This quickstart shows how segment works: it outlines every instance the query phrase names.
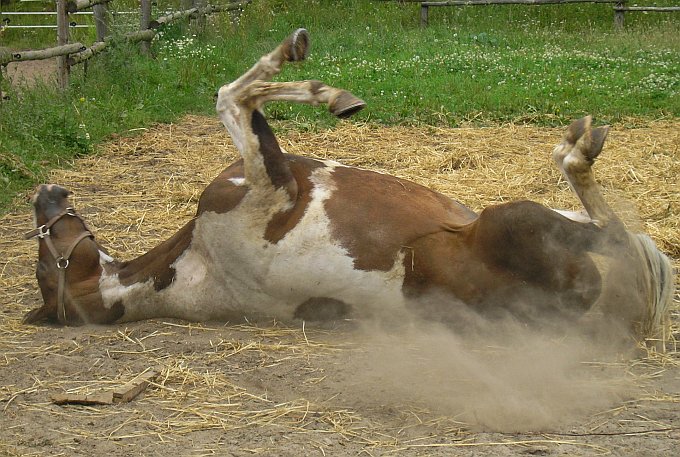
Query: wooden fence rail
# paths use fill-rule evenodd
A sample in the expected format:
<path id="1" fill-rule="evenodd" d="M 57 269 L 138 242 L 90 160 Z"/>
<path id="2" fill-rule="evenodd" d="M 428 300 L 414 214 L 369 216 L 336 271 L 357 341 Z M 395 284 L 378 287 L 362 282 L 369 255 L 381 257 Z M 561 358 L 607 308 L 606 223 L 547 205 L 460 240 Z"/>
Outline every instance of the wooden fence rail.
<path id="1" fill-rule="evenodd" d="M 205 8 L 193 8 L 189 10 L 173 13 L 159 18 L 150 22 L 150 28 L 124 34 L 123 39 L 131 43 L 142 42 L 150 42 L 158 32 L 160 26 L 182 18 L 204 16 L 216 12 L 235 10 L 242 5 L 234 6 L 236 3 L 225 6 L 213 6 L 209 5 Z M 109 37 L 103 41 L 94 43 L 92 46 L 83 49 L 69 56 L 69 65 L 74 65 L 83 62 L 106 49 L 110 45 L 113 40 Z"/>
<path id="2" fill-rule="evenodd" d="M 82 44 L 77 42 L 65 45 L 39 50 L 13 51 L 6 48 L 0 48 L 0 64 L 5 65 L 10 62 L 17 62 L 47 59 L 66 54 L 76 53 L 84 50 L 87 48 Z"/>
<path id="3" fill-rule="evenodd" d="M 630 7 L 624 6 L 615 6 L 614 9 L 618 11 L 627 11 L 650 12 L 675 12 L 680 11 L 680 6 L 676 7 L 657 7 L 649 6 L 651 7 L 643 6 L 634 6 Z"/>
<path id="4" fill-rule="evenodd" d="M 625 6 L 626 0 L 450 0 L 446 1 L 420 1 L 420 23 L 421 27 L 426 27 L 429 23 L 429 7 L 466 6 L 507 5 L 511 4 L 516 5 L 549 5 L 579 3 L 605 3 L 614 4 L 614 24 L 618 29 L 624 26 L 624 12 L 671 12 L 680 11 L 680 7 L 669 7 Z"/>
<path id="5" fill-rule="evenodd" d="M 66 3 L 66 9 L 69 14 L 72 14 L 78 11 L 84 10 L 96 5 L 108 3 L 112 0 L 68 0 Z"/>
<path id="6" fill-rule="evenodd" d="M 108 26 L 105 6 L 110 0 L 57 0 L 57 13 L 58 41 L 57 46 L 38 50 L 18 51 L 0 47 L 0 83 L 2 78 L 2 70 L 8 63 L 52 58 L 57 56 L 57 78 L 62 90 L 68 86 L 68 82 L 70 66 L 83 62 L 107 49 L 114 39 L 106 33 Z M 232 2 L 226 5 L 207 5 L 203 7 L 189 9 L 162 16 L 154 20 L 150 20 L 150 1 L 142 0 L 142 9 L 140 30 L 123 35 L 122 39 L 131 43 L 142 42 L 148 44 L 158 32 L 161 26 L 183 18 L 197 18 L 218 12 L 238 10 L 253 0 L 244 0 Z M 100 25 L 97 29 L 97 41 L 89 47 L 79 43 L 69 43 L 68 22 L 68 10 L 78 11 L 91 7 L 96 8 L 100 7 Z M 95 22 L 99 21 L 95 13 Z"/>

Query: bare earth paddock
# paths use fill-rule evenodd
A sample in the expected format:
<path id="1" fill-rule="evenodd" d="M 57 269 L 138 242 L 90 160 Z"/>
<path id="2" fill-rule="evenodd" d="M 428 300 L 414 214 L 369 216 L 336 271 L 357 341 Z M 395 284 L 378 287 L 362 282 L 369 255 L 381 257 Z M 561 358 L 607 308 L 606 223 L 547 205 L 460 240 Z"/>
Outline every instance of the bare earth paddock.
<path id="1" fill-rule="evenodd" d="M 299 326 L 271 322 L 195 324 L 164 319 L 109 327 L 66 328 L 22 326 L 21 316 L 41 301 L 34 275 L 36 242 L 21 241 L 21 234 L 32 227 L 30 208 L 24 204 L 3 218 L 0 227 L 0 311 L 0 455 L 233 456 L 465 455 L 470 456 L 543 455 L 680 456 L 680 303 L 676 292 L 666 352 L 640 350 L 626 356 L 603 356 L 601 350 L 544 330 L 510 340 L 480 336 L 466 342 L 442 329 L 406 326 L 389 332 L 390 323 L 371 328 L 355 322 Z M 331 130 L 314 133 L 288 131 L 279 138 L 287 152 L 336 160 L 412 179 L 457 199 L 476 210 L 491 204 L 526 197 L 554 208 L 577 209 L 577 201 L 550 161 L 550 152 L 564 130 L 518 126 L 450 129 L 389 127 L 383 128 L 344 123 Z M 76 208 L 84 215 L 100 242 L 117 258 L 128 259 L 141 254 L 176 231 L 193 215 L 200 192 L 237 154 L 219 121 L 191 115 L 176 125 L 161 125 L 131 137 L 117 138 L 101 147 L 97 155 L 78 160 L 73 169 L 55 171 L 51 180 L 73 190 Z M 647 231 L 678 268 L 680 251 L 680 121 L 654 123 L 635 129 L 614 128 L 594 169 L 608 199 L 631 227 Z M 161 373 L 144 393 L 129 403 L 96 406 L 54 405 L 50 398 L 57 393 L 91 393 L 114 388 L 153 368 Z"/>

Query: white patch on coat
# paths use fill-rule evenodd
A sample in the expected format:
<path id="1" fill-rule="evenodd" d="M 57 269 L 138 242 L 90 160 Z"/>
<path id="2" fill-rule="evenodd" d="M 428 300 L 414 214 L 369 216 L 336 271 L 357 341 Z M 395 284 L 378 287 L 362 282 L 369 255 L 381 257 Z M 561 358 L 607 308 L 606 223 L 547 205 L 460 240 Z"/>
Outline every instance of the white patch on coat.
<path id="1" fill-rule="evenodd" d="M 111 309 L 115 302 L 122 301 L 125 307 L 125 317 L 128 317 L 128 308 L 129 304 L 139 304 L 143 303 L 146 307 L 148 302 L 153 300 L 153 281 L 150 279 L 142 283 L 136 283 L 126 286 L 122 285 L 117 274 L 109 274 L 104 271 L 101 276 L 99 282 L 99 286 L 105 309 Z"/>
<path id="2" fill-rule="evenodd" d="M 554 209 L 552 210 L 567 218 L 577 222 L 585 223 L 589 223 L 593 222 L 592 220 L 585 211 L 574 211 L 558 210 Z"/>
<path id="3" fill-rule="evenodd" d="M 100 261 L 100 265 L 104 266 L 105 264 L 110 263 L 114 261 L 114 259 L 106 253 L 100 250 L 99 251 Z"/>
<path id="4" fill-rule="evenodd" d="M 386 305 L 402 306 L 404 302 L 401 288 L 405 274 L 403 264 L 404 253 L 395 253 L 396 257 L 393 268 L 388 271 L 369 271 L 359 270 L 354 267 L 354 260 L 343 246 L 332 236 L 331 223 L 323 205 L 336 191 L 332 176 L 335 165 L 316 169 L 309 179 L 314 185 L 311 200 L 305 214 L 296 227 L 271 248 L 275 253 L 265 278 L 264 286 L 266 290 L 276 291 L 298 304 L 310 297 L 327 297 L 343 301 L 355 307 L 358 313 L 366 312 L 375 313 Z"/>
<path id="5" fill-rule="evenodd" d="M 245 183 L 245 178 L 241 177 L 235 177 L 233 178 L 229 178 L 229 181 L 233 183 L 236 186 L 243 186 Z"/>

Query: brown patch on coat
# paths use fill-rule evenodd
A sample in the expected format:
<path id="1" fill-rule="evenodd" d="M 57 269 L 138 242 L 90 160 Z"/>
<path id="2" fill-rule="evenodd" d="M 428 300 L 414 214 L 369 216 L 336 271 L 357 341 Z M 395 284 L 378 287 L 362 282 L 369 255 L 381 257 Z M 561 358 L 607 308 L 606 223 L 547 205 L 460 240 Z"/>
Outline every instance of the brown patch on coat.
<path id="1" fill-rule="evenodd" d="M 414 242 L 404 262 L 406 269 L 403 292 L 410 297 L 418 297 L 435 290 L 488 316 L 501 316 L 509 312 L 516 317 L 530 321 L 543 317 L 554 317 L 575 315 L 589 309 L 599 297 L 601 289 L 601 277 L 588 252 L 600 238 L 597 227 L 574 222 L 538 204 L 524 201 L 494 206 L 484 210 L 474 222 L 455 231 L 444 231 L 426 236 Z M 427 303 L 420 311 L 426 314 L 442 312 L 438 307 L 449 303 Z"/>
<path id="2" fill-rule="evenodd" d="M 198 206 L 197 216 L 200 216 L 203 212 L 208 211 L 223 214 L 228 212 L 235 208 L 242 200 L 249 188 L 247 185 L 235 185 L 230 179 L 240 178 L 244 179 L 243 160 L 239 160 L 227 168 L 210 183 L 205 189 L 201 195 Z"/>
<path id="3" fill-rule="evenodd" d="M 134 261 L 123 262 L 118 265 L 118 279 L 124 287 L 132 284 L 145 282 L 149 279 L 153 280 L 154 290 L 159 291 L 171 285 L 174 280 L 176 271 L 171 266 L 189 246 L 192 240 L 192 235 L 196 219 L 192 219 L 173 236 Z"/>
<path id="4" fill-rule="evenodd" d="M 391 176 L 354 168 L 338 167 L 333 172 L 333 179 L 337 189 L 324 205 L 331 222 L 332 234 L 349 253 L 354 260 L 355 268 L 367 271 L 374 270 L 387 271 L 392 268 L 399 252 L 409 247 L 413 241 L 430 234 L 454 229 L 471 222 L 477 217 L 476 213 L 456 202 L 423 186 Z"/>
<path id="5" fill-rule="evenodd" d="M 252 132 L 257 136 L 259 143 L 259 151 L 262 156 L 267 174 L 271 182 L 275 188 L 289 188 L 290 193 L 293 194 L 294 186 L 290 185 L 295 181 L 287 162 L 272 131 L 263 115 L 255 109 L 252 114 L 251 123 Z"/>
<path id="6" fill-rule="evenodd" d="M 286 234 L 295 228 L 304 215 L 310 202 L 312 197 L 313 187 L 310 177 L 313 171 L 318 168 L 324 166 L 320 161 L 292 155 L 286 155 L 285 157 L 292 173 L 297 184 L 297 198 L 292 209 L 275 214 L 268 224 L 264 236 L 267 241 L 274 244 L 284 238 Z"/>

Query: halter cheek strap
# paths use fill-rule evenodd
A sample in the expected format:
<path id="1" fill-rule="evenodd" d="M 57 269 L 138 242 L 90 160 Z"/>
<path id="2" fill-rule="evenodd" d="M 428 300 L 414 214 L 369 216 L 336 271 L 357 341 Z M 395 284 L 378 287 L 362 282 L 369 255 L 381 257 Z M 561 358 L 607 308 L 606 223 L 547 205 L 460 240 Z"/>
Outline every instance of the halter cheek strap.
<path id="1" fill-rule="evenodd" d="M 66 271 L 70 263 L 70 257 L 74 250 L 83 239 L 88 238 L 94 238 L 87 225 L 80 215 L 77 214 L 73 208 L 69 207 L 62 212 L 51 219 L 45 224 L 24 234 L 24 239 L 29 239 L 35 237 L 44 240 L 49 250 L 56 262 L 56 267 L 58 271 L 57 306 L 57 317 L 62 326 L 67 324 L 66 316 L 64 296 L 66 287 Z M 69 216 L 79 218 L 83 224 L 85 229 L 69 246 L 64 254 L 60 254 L 56 248 L 51 238 L 51 227 L 64 216 Z"/>

